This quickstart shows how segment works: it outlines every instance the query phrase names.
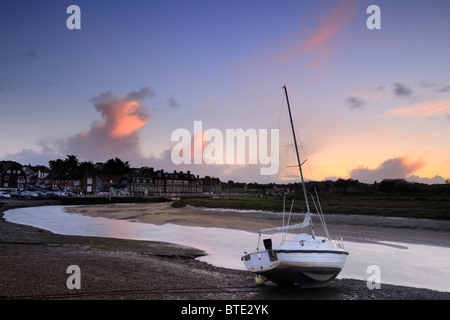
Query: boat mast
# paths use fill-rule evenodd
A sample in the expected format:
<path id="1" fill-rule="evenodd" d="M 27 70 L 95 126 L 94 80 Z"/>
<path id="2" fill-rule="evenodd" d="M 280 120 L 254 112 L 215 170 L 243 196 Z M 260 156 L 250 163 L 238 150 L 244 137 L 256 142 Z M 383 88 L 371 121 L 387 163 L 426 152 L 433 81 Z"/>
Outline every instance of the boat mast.
<path id="1" fill-rule="evenodd" d="M 293 121 L 291 113 L 290 105 L 286 86 L 282 86 L 285 92 L 286 98 L 289 114 L 290 120 L 293 136 L 296 152 L 299 169 L 300 173 L 302 186 L 305 200 L 307 209 L 307 215 L 311 216 L 309 205 L 306 189 L 302 172 L 302 168 L 300 160 L 298 148 L 296 138 Z M 312 237 L 315 238 L 314 227 L 313 229 L 312 219 L 310 219 L 310 225 Z"/>

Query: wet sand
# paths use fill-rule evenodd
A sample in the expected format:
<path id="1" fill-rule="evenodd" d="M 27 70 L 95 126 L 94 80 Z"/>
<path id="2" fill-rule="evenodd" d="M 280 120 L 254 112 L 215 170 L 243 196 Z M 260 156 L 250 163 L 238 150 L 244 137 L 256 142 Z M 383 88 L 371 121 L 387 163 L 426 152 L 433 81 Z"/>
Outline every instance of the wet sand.
<path id="1" fill-rule="evenodd" d="M 10 223 L 0 218 L 0 299 L 94 299 L 205 300 L 340 300 L 361 299 L 365 300 L 432 299 L 450 300 L 450 293 L 430 290 L 382 284 L 381 290 L 369 290 L 365 281 L 349 279 L 338 279 L 321 288 L 301 289 L 294 287 L 281 287 L 268 282 L 263 286 L 256 285 L 250 272 L 220 268 L 192 259 L 203 253 L 196 249 L 160 242 L 124 240 L 92 237 L 62 236 L 36 228 Z M 170 203 L 152 204 L 87 206 L 74 207 L 69 210 L 96 216 L 132 220 L 157 224 L 176 223 L 184 225 L 215 226 L 248 230 L 254 230 L 261 227 L 261 213 L 216 212 L 187 208 L 177 209 L 170 207 Z M 330 231 L 336 236 L 353 237 L 362 241 L 375 240 L 405 241 L 414 229 L 414 243 L 419 238 L 429 244 L 448 245 L 448 223 L 431 222 L 424 225 L 414 221 L 405 221 L 401 219 L 379 220 L 340 217 L 330 215 L 327 219 Z M 81 289 L 68 289 L 66 283 L 69 276 L 66 269 L 70 265 L 79 265 L 81 272 Z M 31 202 L 16 202 L 11 200 L 3 209 L 40 204 Z M 279 225 L 272 214 L 265 218 L 264 226 Z M 391 236 L 393 230 L 399 231 Z M 179 310 L 172 309 L 179 315 Z"/>

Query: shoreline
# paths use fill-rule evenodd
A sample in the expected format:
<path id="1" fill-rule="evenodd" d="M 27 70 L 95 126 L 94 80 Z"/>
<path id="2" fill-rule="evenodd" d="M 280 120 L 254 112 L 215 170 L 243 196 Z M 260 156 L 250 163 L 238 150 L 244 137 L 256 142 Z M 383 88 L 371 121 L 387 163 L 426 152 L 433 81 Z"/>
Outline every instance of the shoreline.
<path id="1" fill-rule="evenodd" d="M 159 242 L 57 235 L 41 229 L 6 222 L 3 218 L 3 210 L 34 204 L 34 202 L 10 204 L 7 208 L 0 208 L 0 249 L 1 253 L 0 266 L 0 299 L 103 299 L 198 300 L 264 300 L 293 299 L 346 300 L 351 299 L 374 300 L 404 299 L 411 300 L 450 300 L 450 293 L 424 289 L 383 284 L 381 290 L 368 290 L 366 281 L 350 279 L 336 279 L 322 288 L 304 289 L 280 287 L 269 282 L 262 286 L 255 285 L 251 272 L 216 267 L 194 259 L 203 253 L 195 249 Z M 174 211 L 166 207 L 153 214 L 141 210 L 142 220 L 145 216 L 161 223 L 168 220 L 172 223 L 193 223 L 202 217 L 202 223 L 229 221 L 226 227 L 234 227 L 233 213 L 227 213 L 218 220 L 206 212 L 189 212 L 187 216 L 180 217 L 180 211 Z M 75 264 L 81 267 L 82 285 L 80 290 L 69 290 L 66 286 L 67 276 L 66 267 Z M 247 217 L 246 227 L 251 228 L 255 223 L 254 217 Z M 337 222 L 330 222 L 327 215 L 327 225 L 340 226 Z M 426 228 L 420 232 L 427 236 L 431 231 Z M 134 218 L 129 215 L 121 217 L 139 220 L 137 214 Z M 274 220 L 266 220 L 270 225 Z M 430 241 L 440 242 L 439 238 Z M 188 217 L 191 221 L 182 221 Z"/>

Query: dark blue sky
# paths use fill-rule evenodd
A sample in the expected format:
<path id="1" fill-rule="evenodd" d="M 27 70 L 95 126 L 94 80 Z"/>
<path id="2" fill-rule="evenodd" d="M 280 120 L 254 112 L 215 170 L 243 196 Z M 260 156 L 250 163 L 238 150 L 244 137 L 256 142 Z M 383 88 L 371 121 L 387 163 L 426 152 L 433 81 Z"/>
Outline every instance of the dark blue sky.
<path id="1" fill-rule="evenodd" d="M 170 138 L 174 129 L 185 128 L 192 132 L 194 120 L 203 121 L 203 129 L 214 128 L 224 131 L 230 128 L 270 129 L 279 127 L 278 118 L 283 101 L 282 85 L 288 85 L 297 125 L 306 157 L 310 158 L 311 178 L 342 177 L 361 177 L 365 180 L 380 179 L 379 175 L 388 173 L 404 177 L 415 176 L 423 178 L 450 177 L 450 65 L 449 61 L 450 1 L 288 1 L 232 1 L 228 0 L 150 1 L 19 1 L 0 2 L 0 85 L 1 137 L 14 137 L 0 141 L 0 158 L 45 164 L 48 160 L 71 152 L 86 160 L 105 161 L 113 154 L 127 158 L 136 166 L 145 165 L 177 169 L 168 156 L 174 143 Z M 196 165 L 189 169 L 232 179 L 260 180 L 257 168 Z M 136 127 L 119 106 L 131 92 L 145 92 L 136 109 L 148 117 Z M 281 180 L 294 174 L 283 167 L 290 156 L 284 149 L 291 141 L 284 113 L 280 128 L 280 172 L 274 179 Z M 370 30 L 366 28 L 367 8 L 371 3 L 381 7 L 381 30 Z M 77 4 L 81 10 L 81 30 L 66 29 L 67 6 Z M 131 133 L 119 139 L 107 134 L 124 125 L 120 119 L 129 124 Z M 117 108 L 99 110 L 94 101 L 107 95 Z M 93 148 L 96 143 L 106 146 L 109 152 Z M 89 137 L 90 143 L 81 142 L 83 137 Z"/>

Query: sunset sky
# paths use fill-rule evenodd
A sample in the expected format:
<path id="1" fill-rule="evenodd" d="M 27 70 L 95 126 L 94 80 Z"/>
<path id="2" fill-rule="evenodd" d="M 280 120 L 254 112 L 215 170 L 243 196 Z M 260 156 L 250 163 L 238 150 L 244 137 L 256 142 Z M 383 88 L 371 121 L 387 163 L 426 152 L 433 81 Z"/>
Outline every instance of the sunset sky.
<path id="1" fill-rule="evenodd" d="M 103 161 L 116 157 L 129 161 L 133 167 L 152 166 L 157 169 L 190 171 L 195 174 L 219 177 L 222 181 L 261 182 L 295 181 L 297 174 L 283 86 L 287 86 L 302 157 L 305 177 L 314 180 L 349 178 L 371 183 L 387 178 L 399 178 L 428 183 L 444 183 L 450 176 L 450 1 L 325 0 L 311 1 L 289 0 L 214 0 L 82 1 L 44 0 L 38 1 L 4 0 L 0 5 L 0 160 L 15 160 L 24 164 L 48 164 L 49 160 L 75 154 L 80 160 Z M 277 175 L 263 177 L 260 173 L 261 164 L 192 164 L 175 165 L 171 158 L 171 151 L 178 142 L 170 140 L 172 133 L 181 127 L 194 134 L 194 121 L 202 121 L 202 130 L 217 129 L 225 135 L 226 129 L 280 129 L 279 168 Z M 369 30 L 366 25 L 368 5 L 377 4 L 381 10 L 381 30 Z M 81 8 L 81 29 L 68 30 L 65 22 L 70 16 L 65 10 L 73 3 Z"/>

